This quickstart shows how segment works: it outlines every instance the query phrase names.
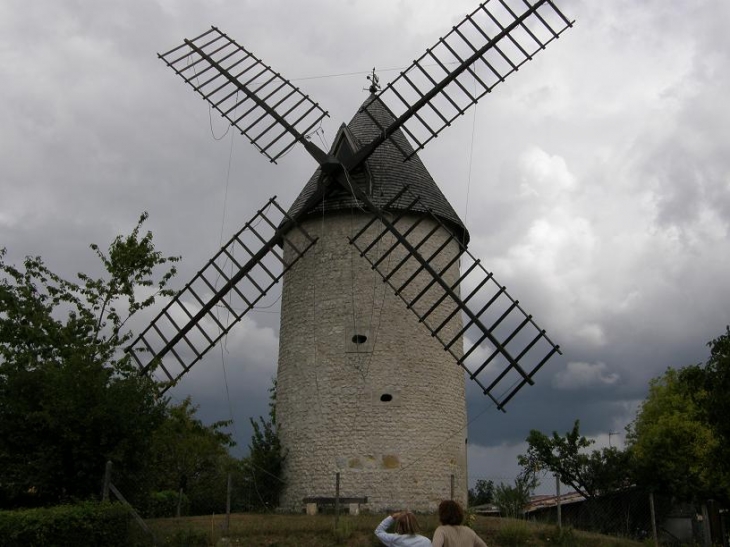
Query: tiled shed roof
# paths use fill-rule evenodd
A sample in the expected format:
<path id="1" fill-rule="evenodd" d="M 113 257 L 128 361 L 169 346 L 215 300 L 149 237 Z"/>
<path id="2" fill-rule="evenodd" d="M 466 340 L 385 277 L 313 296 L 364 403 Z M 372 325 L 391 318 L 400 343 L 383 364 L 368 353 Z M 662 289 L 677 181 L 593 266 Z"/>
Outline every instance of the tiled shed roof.
<path id="1" fill-rule="evenodd" d="M 404 156 L 390 140 L 385 140 L 366 161 L 365 170 L 351 174 L 352 183 L 363 185 L 370 183 L 370 198 L 376 206 L 383 207 L 402 189 L 403 184 L 410 184 L 411 194 L 406 193 L 399 201 L 388 208 L 392 211 L 403 210 L 413 199 L 413 195 L 419 195 L 420 201 L 411 209 L 423 212 L 429 209 L 452 229 L 466 243 L 470 237 L 461 220 L 443 194 L 417 155 L 412 155 L 408 161 L 404 161 Z M 342 138 L 352 138 L 355 149 L 372 141 L 380 133 L 379 129 L 364 110 L 365 108 L 383 126 L 388 126 L 394 119 L 393 114 L 372 94 L 365 102 L 347 126 L 341 128 L 335 140 L 335 147 Z M 348 210 L 359 207 L 351 193 L 342 191 L 336 191 L 329 194 L 324 201 L 325 211 Z M 316 189 L 321 173 L 318 167 L 288 211 L 290 215 L 297 214 Z M 408 154 L 413 153 L 413 148 L 401 131 L 397 130 L 391 137 Z M 307 214 L 322 214 L 322 201 L 310 209 Z"/>

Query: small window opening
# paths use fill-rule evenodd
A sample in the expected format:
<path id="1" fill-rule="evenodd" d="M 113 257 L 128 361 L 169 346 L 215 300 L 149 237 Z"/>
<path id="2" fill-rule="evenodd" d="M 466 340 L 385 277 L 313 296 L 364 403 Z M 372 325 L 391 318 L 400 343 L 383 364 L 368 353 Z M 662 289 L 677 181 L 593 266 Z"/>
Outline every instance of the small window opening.
<path id="1" fill-rule="evenodd" d="M 380 400 L 383 402 L 388 402 L 392 401 L 393 397 L 391 394 L 386 393 L 381 395 Z"/>
<path id="2" fill-rule="evenodd" d="M 359 345 L 364 344 L 367 340 L 367 336 L 362 334 L 354 334 L 352 338 L 352 342 Z"/>

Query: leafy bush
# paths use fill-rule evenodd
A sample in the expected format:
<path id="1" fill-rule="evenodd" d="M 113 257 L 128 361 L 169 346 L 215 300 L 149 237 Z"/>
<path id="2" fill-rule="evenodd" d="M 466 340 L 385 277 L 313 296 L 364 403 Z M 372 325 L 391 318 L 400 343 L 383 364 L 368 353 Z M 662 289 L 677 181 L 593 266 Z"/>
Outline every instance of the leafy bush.
<path id="1" fill-rule="evenodd" d="M 495 489 L 493 501 L 495 505 L 499 508 L 501 516 L 512 518 L 519 518 L 523 516 L 524 510 L 528 503 L 532 492 L 536 486 L 537 482 L 535 478 L 528 475 L 521 475 L 515 479 L 515 483 L 512 487 L 501 482 Z"/>
<path id="2" fill-rule="evenodd" d="M 180 514 L 185 515 L 189 514 L 190 500 L 183 492 L 181 501 L 180 499 L 180 493 L 171 490 L 157 491 L 150 494 L 149 504 L 147 513 L 150 518 L 158 518 L 173 517 L 177 516 L 177 511 L 178 503 L 180 503 Z"/>
<path id="3" fill-rule="evenodd" d="M 511 521 L 502 526 L 496 535 L 497 543 L 506 547 L 516 547 L 529 544 L 529 543 L 533 536 L 531 529 L 525 522 L 517 521 Z"/>
<path id="4" fill-rule="evenodd" d="M 464 525 L 470 528 L 474 528 L 474 524 L 476 523 L 476 514 L 470 507 L 465 511 L 463 525 Z"/>
<path id="5" fill-rule="evenodd" d="M 92 547 L 123 547 L 128 544 L 129 528 L 129 510 L 120 504 L 86 502 L 74 505 L 65 505 L 47 508 L 13 511 L 0 511 L 0 547 L 77 547 L 81 545 Z"/>

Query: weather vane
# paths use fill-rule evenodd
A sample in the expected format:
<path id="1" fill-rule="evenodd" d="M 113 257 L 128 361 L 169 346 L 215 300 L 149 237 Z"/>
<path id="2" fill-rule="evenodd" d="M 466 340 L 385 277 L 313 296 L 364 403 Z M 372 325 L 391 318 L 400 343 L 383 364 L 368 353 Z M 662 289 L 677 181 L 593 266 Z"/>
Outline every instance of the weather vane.
<path id="1" fill-rule="evenodd" d="M 374 67 L 371 75 L 367 76 L 367 78 L 371 83 L 369 87 L 370 94 L 376 94 L 380 89 L 379 78 L 376 73 Z"/>

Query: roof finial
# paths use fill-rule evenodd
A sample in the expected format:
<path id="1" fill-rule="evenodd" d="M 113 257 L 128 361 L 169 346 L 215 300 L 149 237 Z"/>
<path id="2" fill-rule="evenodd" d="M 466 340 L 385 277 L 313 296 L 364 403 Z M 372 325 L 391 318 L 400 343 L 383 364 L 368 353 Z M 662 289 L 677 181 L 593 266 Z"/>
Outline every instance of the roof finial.
<path id="1" fill-rule="evenodd" d="M 376 94 L 380 89 L 379 78 L 375 72 L 375 68 L 372 69 L 372 74 L 366 78 L 372 83 L 369 87 L 370 94 Z"/>

